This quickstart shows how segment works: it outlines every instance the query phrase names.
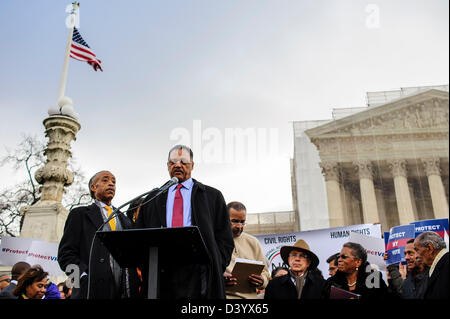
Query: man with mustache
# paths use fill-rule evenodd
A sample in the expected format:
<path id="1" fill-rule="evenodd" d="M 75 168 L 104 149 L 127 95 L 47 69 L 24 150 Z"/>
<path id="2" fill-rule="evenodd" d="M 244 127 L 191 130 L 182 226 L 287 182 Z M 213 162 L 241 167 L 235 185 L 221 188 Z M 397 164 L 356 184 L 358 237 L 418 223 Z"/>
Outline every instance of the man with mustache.
<path id="1" fill-rule="evenodd" d="M 226 288 L 237 285 L 237 278 L 233 277 L 231 274 L 234 267 L 236 258 L 241 258 L 260 261 L 264 262 L 264 268 L 261 274 L 251 274 L 247 279 L 250 285 L 253 289 L 252 293 L 235 291 L 231 289 L 226 289 L 227 299 L 257 299 L 257 293 L 256 288 L 263 290 L 267 285 L 270 279 L 270 275 L 264 253 L 259 240 L 250 234 L 243 232 L 246 220 L 246 207 L 240 202 L 235 201 L 228 204 L 227 206 L 230 217 L 231 227 L 233 235 L 235 247 L 233 252 L 231 261 L 226 270 L 224 277 Z"/>
<path id="2" fill-rule="evenodd" d="M 116 188 L 116 178 L 110 171 L 100 171 L 91 178 L 88 184 L 91 196 L 95 202 L 89 206 L 78 207 L 70 211 L 65 224 L 64 232 L 58 248 L 58 261 L 62 270 L 66 270 L 69 265 L 76 265 L 79 270 L 79 287 L 73 286 L 71 299 L 108 299 L 129 298 L 138 297 L 138 282 L 136 269 L 122 269 L 112 257 L 97 237 L 93 244 L 91 254 L 91 246 L 95 233 L 112 213 L 114 209 L 111 204 Z M 102 227 L 104 231 L 112 231 L 121 230 L 132 227 L 130 220 L 122 214 L 118 215 Z M 88 284 L 90 280 L 89 297 L 88 293 Z M 91 261 L 91 269 L 88 268 Z"/>
<path id="3" fill-rule="evenodd" d="M 195 259 L 190 264 L 181 266 L 177 264 L 167 265 L 160 272 L 160 286 L 159 299 L 177 299 L 188 298 L 192 299 L 211 298 L 225 298 L 223 278 L 223 273 L 230 260 L 234 246 L 229 217 L 224 199 L 220 191 L 216 189 L 201 183 L 190 176 L 194 167 L 193 152 L 189 147 L 182 145 L 176 145 L 169 152 L 167 166 L 170 177 L 177 177 L 179 183 L 171 187 L 164 193 L 151 202 L 145 203 L 149 199 L 153 197 L 156 193 L 150 193 L 141 208 L 135 227 L 140 228 L 149 228 L 198 226 L 210 257 L 210 263 L 205 265 L 195 263 Z M 147 283 L 147 271 L 143 269 L 144 283 L 142 293 L 146 295 Z M 176 249 L 172 252 L 176 255 Z"/>

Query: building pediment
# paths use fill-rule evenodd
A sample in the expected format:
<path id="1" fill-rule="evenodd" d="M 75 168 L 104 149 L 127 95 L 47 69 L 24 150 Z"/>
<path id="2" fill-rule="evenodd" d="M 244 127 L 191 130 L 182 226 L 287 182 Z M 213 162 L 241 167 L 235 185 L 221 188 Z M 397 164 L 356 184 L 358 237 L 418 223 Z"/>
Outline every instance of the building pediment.
<path id="1" fill-rule="evenodd" d="M 336 137 L 379 135 L 422 133 L 427 133 L 448 131 L 449 127 L 449 92 L 433 89 L 424 92 L 401 98 L 379 106 L 367 108 L 367 109 L 352 115 L 325 124 L 305 131 L 312 141 L 318 139 Z"/>

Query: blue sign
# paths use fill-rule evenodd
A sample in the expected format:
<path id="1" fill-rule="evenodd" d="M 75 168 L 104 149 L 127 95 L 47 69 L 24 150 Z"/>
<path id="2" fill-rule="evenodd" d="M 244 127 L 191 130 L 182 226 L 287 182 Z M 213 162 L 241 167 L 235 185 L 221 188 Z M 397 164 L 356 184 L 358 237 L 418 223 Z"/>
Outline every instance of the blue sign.
<path id="1" fill-rule="evenodd" d="M 448 236 L 449 234 L 449 220 L 447 219 L 434 219 L 430 220 L 425 220 L 413 222 L 410 224 L 414 225 L 415 229 L 415 237 L 416 237 L 420 234 L 426 231 L 432 231 L 438 233 L 444 240 L 445 233 L 446 231 Z"/>
<path id="2" fill-rule="evenodd" d="M 397 264 L 401 262 L 405 262 L 405 256 L 404 251 L 408 240 L 415 238 L 415 230 L 414 225 L 404 225 L 398 226 L 391 228 L 389 233 L 387 246 L 386 251 L 388 255 L 388 259 L 386 261 L 387 265 L 393 264 Z"/>

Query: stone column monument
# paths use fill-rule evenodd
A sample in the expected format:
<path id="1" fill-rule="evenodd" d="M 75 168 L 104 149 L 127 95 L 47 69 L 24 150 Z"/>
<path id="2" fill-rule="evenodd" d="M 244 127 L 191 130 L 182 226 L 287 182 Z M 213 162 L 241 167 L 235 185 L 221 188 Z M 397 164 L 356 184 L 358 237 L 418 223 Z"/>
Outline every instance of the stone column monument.
<path id="1" fill-rule="evenodd" d="M 67 169 L 68 159 L 71 157 L 70 146 L 81 126 L 75 118 L 77 117 L 63 114 L 51 114 L 55 112 L 49 111 L 50 116 L 43 121 L 46 131 L 46 135 L 49 139 L 47 146 L 44 153 L 48 159 L 45 166 L 37 170 L 35 174 L 36 181 L 40 184 L 41 198 L 37 203 L 32 206 L 22 207 L 21 212 L 24 216 L 24 221 L 20 237 L 40 239 L 49 242 L 59 242 L 62 236 L 64 225 L 68 212 L 61 203 L 64 192 L 64 187 L 72 184 L 74 177 L 73 173 Z M 61 99 L 62 102 L 70 103 L 71 101 Z"/>
<path id="2" fill-rule="evenodd" d="M 75 19 L 79 6 L 79 2 L 73 2 L 65 55 L 62 74 L 57 102 L 58 107 L 51 107 L 48 111 L 49 117 L 45 119 L 43 123 L 46 130 L 46 135 L 49 139 L 47 146 L 44 153 L 48 159 L 45 166 L 37 170 L 35 174 L 36 180 L 40 185 L 41 198 L 35 205 L 21 208 L 21 213 L 24 214 L 24 220 L 21 232 L 21 237 L 40 239 L 49 242 L 59 242 L 62 236 L 65 222 L 68 212 L 61 203 L 64 192 L 64 187 L 72 184 L 74 179 L 73 173 L 67 169 L 68 159 L 71 157 L 70 146 L 71 141 L 75 140 L 76 134 L 81 127 L 78 121 L 79 116 L 74 111 L 71 99 L 65 95 L 70 52 L 75 23 Z"/>

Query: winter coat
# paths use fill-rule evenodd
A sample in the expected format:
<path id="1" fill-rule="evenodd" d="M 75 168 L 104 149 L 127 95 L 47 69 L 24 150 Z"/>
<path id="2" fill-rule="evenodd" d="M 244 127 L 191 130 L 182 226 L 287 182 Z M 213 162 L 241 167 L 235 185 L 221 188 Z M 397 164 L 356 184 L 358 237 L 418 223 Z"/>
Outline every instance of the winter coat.
<path id="1" fill-rule="evenodd" d="M 96 236 L 91 255 L 91 246 L 95 233 L 104 222 L 100 208 L 95 203 L 89 206 L 78 207 L 70 211 L 65 224 L 63 235 L 58 248 L 58 262 L 62 270 L 66 270 L 69 265 L 75 265 L 79 267 L 80 283 L 80 288 L 73 287 L 72 299 L 83 299 L 87 298 L 88 285 L 90 276 L 91 285 L 89 298 L 94 299 L 114 299 L 121 298 L 124 293 L 125 287 L 129 287 L 128 297 L 135 298 L 138 296 L 138 277 L 135 269 L 128 269 L 129 277 L 122 275 L 121 287 L 116 287 L 112 271 L 110 265 L 110 253 Z M 124 214 L 119 214 L 118 217 L 123 229 L 132 228 L 131 221 Z M 89 273 L 89 262 L 91 262 L 91 273 Z"/>
<path id="2" fill-rule="evenodd" d="M 406 278 L 403 282 L 401 289 L 401 295 L 403 299 L 423 299 L 423 295 L 426 288 L 428 273 L 428 268 L 421 274 L 417 274 L 414 270 L 408 274 Z"/>
<path id="3" fill-rule="evenodd" d="M 274 278 L 271 280 L 265 290 L 264 299 L 298 299 L 298 296 L 296 286 L 292 279 L 291 274 L 286 275 Z M 316 268 L 312 270 L 308 270 L 305 280 L 305 282 L 300 299 L 322 299 L 322 293 L 326 281 L 323 277 L 321 271 Z"/>
<path id="4" fill-rule="evenodd" d="M 448 299 L 449 297 L 449 252 L 446 252 L 436 265 L 432 274 L 430 278 L 428 275 L 426 287 L 424 294 L 424 299 Z"/>
<path id="5" fill-rule="evenodd" d="M 357 276 L 357 281 L 355 290 L 350 292 L 361 295 L 361 300 L 368 299 L 381 299 L 385 298 L 389 295 L 386 283 L 384 281 L 380 272 L 372 270 L 369 263 L 367 262 L 359 268 Z M 331 286 L 345 290 L 350 291 L 347 281 L 346 274 L 338 270 L 335 275 L 327 279 L 323 293 L 325 298 L 329 298 L 330 294 Z"/>

